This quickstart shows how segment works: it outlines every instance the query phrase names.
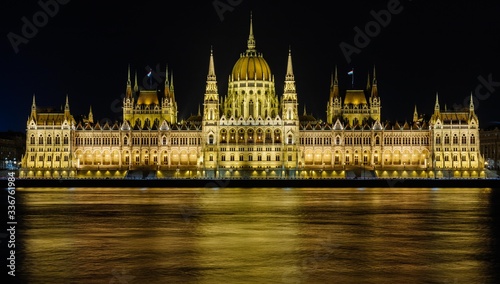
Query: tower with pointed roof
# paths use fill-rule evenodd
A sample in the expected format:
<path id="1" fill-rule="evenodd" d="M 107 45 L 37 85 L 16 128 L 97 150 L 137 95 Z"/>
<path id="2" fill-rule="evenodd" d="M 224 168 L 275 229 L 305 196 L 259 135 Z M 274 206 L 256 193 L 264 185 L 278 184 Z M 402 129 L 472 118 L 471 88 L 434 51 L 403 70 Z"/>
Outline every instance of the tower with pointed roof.
<path id="1" fill-rule="evenodd" d="M 157 128 L 165 121 L 170 124 L 177 123 L 177 103 L 175 99 L 173 81 L 173 75 L 169 78 L 168 66 L 166 69 L 166 76 L 163 89 L 157 88 L 139 88 L 137 77 L 137 71 L 135 74 L 135 82 L 133 88 L 131 84 L 130 73 L 130 66 L 128 72 L 126 91 L 123 100 L 123 120 L 128 122 L 131 127 L 138 129 Z"/>
<path id="2" fill-rule="evenodd" d="M 218 88 L 214 61 L 213 48 L 210 51 L 209 65 L 206 83 L 203 106 L 202 127 L 203 127 L 202 136 L 203 145 L 215 145 L 218 137 L 218 126 L 220 118 L 219 108 L 220 110 Z M 214 168 L 217 166 L 213 153 L 205 152 L 203 159 L 205 167 Z"/>
<path id="3" fill-rule="evenodd" d="M 329 99 L 327 103 L 327 123 L 331 124 L 341 117 L 342 100 L 339 93 L 338 79 L 338 75 L 337 66 L 335 66 L 334 76 L 332 73 L 330 88 L 330 94 Z"/>
<path id="4" fill-rule="evenodd" d="M 370 97 L 369 100 L 370 114 L 370 118 L 375 121 L 380 121 L 381 117 L 381 103 L 380 98 L 378 94 L 378 86 L 375 67 L 373 69 L 373 79 L 371 87 Z M 369 78 L 368 76 L 368 80 L 369 82 Z"/>
<path id="5" fill-rule="evenodd" d="M 367 85 L 365 90 L 359 89 L 348 89 L 345 93 L 344 100 L 342 100 L 339 90 L 337 67 L 335 67 L 335 72 L 331 79 L 329 100 L 327 102 L 327 123 L 334 124 L 337 120 L 340 122 L 354 127 L 363 125 L 370 121 L 380 121 L 381 115 L 381 103 L 378 91 L 378 87 L 375 70 L 373 70 L 373 79 L 370 85 L 370 76 L 368 75 Z M 366 96 L 370 98 L 367 100 Z"/>

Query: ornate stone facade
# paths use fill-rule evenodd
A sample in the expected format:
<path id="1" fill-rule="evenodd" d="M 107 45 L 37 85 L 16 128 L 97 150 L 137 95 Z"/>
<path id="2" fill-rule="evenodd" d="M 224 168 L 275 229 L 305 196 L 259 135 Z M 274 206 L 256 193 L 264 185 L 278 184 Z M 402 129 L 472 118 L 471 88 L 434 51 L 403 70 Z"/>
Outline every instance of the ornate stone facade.
<path id="1" fill-rule="evenodd" d="M 70 113 L 68 97 L 63 111 L 38 110 L 34 96 L 30 116 L 27 123 L 26 153 L 22 161 L 21 177 L 94 177 L 219 178 L 344 178 L 361 174 L 365 177 L 482 177 L 484 162 L 480 154 L 478 120 L 472 104 L 464 111 L 441 110 L 437 94 L 433 116 L 429 119 L 419 116 L 415 108 L 413 122 L 389 123 L 381 121 L 381 103 L 375 69 L 364 90 L 346 90 L 342 96 L 338 83 L 337 70 L 332 75 L 329 98 L 325 97 L 327 120 L 318 120 L 305 112 L 300 116 L 291 54 L 289 49 L 283 95 L 275 92 L 275 79 L 263 55 L 257 51 L 251 20 L 246 50 L 236 62 L 229 77 L 227 94 L 223 96 L 219 94 L 212 50 L 210 54 L 203 110 L 185 120 L 178 121 L 173 76 L 167 76 L 162 90 L 139 89 L 136 75 L 133 87 L 129 68 L 123 107 L 123 122 L 101 125 L 93 120 L 92 110 L 86 120 L 76 121 Z"/>

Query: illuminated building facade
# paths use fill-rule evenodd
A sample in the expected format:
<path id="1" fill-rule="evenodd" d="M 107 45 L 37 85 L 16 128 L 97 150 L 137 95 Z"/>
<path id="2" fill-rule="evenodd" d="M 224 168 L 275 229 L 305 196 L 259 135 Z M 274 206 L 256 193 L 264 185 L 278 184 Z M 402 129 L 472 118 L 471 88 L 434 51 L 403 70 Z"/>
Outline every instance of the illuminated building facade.
<path id="1" fill-rule="evenodd" d="M 292 62 L 292 54 L 289 49 L 283 95 L 275 92 L 275 79 L 268 64 L 261 53 L 257 52 L 251 19 L 246 50 L 235 63 L 229 78 L 227 93 L 223 97 L 218 90 L 213 51 L 210 55 L 203 110 L 185 120 L 178 121 L 173 77 L 167 75 L 162 90 L 139 89 L 136 74 L 133 86 L 129 67 L 125 98 L 123 100 L 123 122 L 101 125 L 93 120 L 92 110 L 85 121 L 76 121 L 70 113 L 68 97 L 63 111 L 50 111 L 37 109 L 34 96 L 30 116 L 27 123 L 27 142 L 20 175 L 26 177 L 133 177 L 138 172 L 145 173 L 142 177 L 168 178 L 172 177 L 187 178 L 343 178 L 362 174 L 366 177 L 482 177 L 484 161 L 480 155 L 478 121 L 472 103 L 466 111 L 441 110 L 437 94 L 433 116 L 427 121 L 415 111 L 412 122 L 390 124 L 381 122 L 381 103 L 375 69 L 364 90 L 346 90 L 343 96 L 338 86 L 337 70 L 332 74 L 329 98 L 325 97 L 327 118 L 324 122 L 304 113 L 299 115 L 298 97 Z"/>

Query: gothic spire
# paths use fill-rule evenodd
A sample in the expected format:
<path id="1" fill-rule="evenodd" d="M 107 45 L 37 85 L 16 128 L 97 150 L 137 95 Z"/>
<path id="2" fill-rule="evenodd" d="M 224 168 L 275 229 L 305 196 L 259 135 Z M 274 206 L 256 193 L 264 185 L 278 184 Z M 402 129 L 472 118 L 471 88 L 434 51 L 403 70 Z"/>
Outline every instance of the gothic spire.
<path id="1" fill-rule="evenodd" d="M 334 76 L 333 73 L 331 78 L 330 93 L 330 99 L 332 99 L 339 96 L 338 81 L 338 73 L 337 66 L 335 66 Z"/>
<path id="2" fill-rule="evenodd" d="M 32 104 L 31 109 L 31 117 L 34 118 L 36 117 L 36 109 L 35 94 L 33 94 Z"/>
<path id="3" fill-rule="evenodd" d="M 138 79 L 137 79 L 138 77 L 137 72 L 136 70 L 135 75 L 134 88 L 134 92 L 137 92 L 139 89 L 138 83 Z"/>
<path id="4" fill-rule="evenodd" d="M 436 92 L 436 98 L 435 102 L 434 111 L 435 113 L 439 113 L 440 109 L 439 101 L 438 96 L 438 92 Z"/>
<path id="5" fill-rule="evenodd" d="M 218 94 L 217 85 L 217 83 L 215 71 L 214 57 L 213 52 L 213 48 L 211 45 L 209 61 L 209 65 L 206 83 L 206 94 Z M 212 98 L 210 99 L 214 99 L 216 98 Z"/>
<path id="6" fill-rule="evenodd" d="M 296 101 L 297 99 L 295 80 L 294 78 L 292 61 L 291 48 L 289 47 L 288 55 L 287 68 L 285 79 L 284 91 L 283 98 L 286 101 Z"/>
<path id="7" fill-rule="evenodd" d="M 376 70 L 374 65 L 373 70 L 373 78 L 372 85 L 371 96 L 374 97 L 378 97 L 378 89 L 376 75 Z"/>
<path id="8" fill-rule="evenodd" d="M 474 110 L 475 106 L 474 108 L 473 97 L 472 93 L 471 91 L 470 100 L 469 107 L 469 111 L 472 115 L 474 112 Z"/>
<path id="9" fill-rule="evenodd" d="M 66 95 L 65 109 L 65 113 L 68 112 L 68 114 L 70 109 L 69 106 L 69 102 L 68 95 Z"/>
<path id="10" fill-rule="evenodd" d="M 247 43 L 247 52 L 254 51 L 256 46 L 256 45 L 253 33 L 252 12 L 251 11 L 250 16 L 250 28 L 249 37 Z"/>
<path id="11" fill-rule="evenodd" d="M 131 76 L 130 67 L 130 63 L 128 66 L 127 76 L 126 93 L 126 97 L 129 98 L 131 97 L 132 93 Z"/>

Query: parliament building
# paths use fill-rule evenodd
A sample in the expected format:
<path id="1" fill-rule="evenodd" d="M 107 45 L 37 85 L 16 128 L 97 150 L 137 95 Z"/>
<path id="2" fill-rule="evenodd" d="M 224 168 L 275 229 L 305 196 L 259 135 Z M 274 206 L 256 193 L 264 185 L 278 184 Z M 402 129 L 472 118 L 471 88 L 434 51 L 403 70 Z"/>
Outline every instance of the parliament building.
<path id="1" fill-rule="evenodd" d="M 123 119 L 119 122 L 101 124 L 95 121 L 91 110 L 85 119 L 78 120 L 71 114 L 68 96 L 62 110 L 43 109 L 38 107 L 34 95 L 26 128 L 26 151 L 22 158 L 20 176 L 27 178 L 272 178 L 446 178 L 450 177 L 467 178 L 484 177 L 484 160 L 480 153 L 478 118 L 474 111 L 473 99 L 467 109 L 459 110 L 443 109 L 436 94 L 433 114 L 428 118 L 419 115 L 415 107 L 412 121 L 401 123 L 383 122 L 381 112 L 383 97 L 379 93 L 375 68 L 365 88 L 340 90 L 337 71 L 332 74 L 329 94 L 325 94 L 326 122 L 300 111 L 290 49 L 284 56 L 288 56 L 283 94 L 277 94 L 275 90 L 275 78 L 262 54 L 257 51 L 251 19 L 246 51 L 242 52 L 229 75 L 227 93 L 221 94 L 218 87 L 213 51 L 209 55 L 204 99 L 198 113 L 185 120 L 179 120 L 173 77 L 168 72 L 162 90 L 139 88 L 136 72 L 133 85 L 129 66 L 125 96 L 122 103 Z"/>

